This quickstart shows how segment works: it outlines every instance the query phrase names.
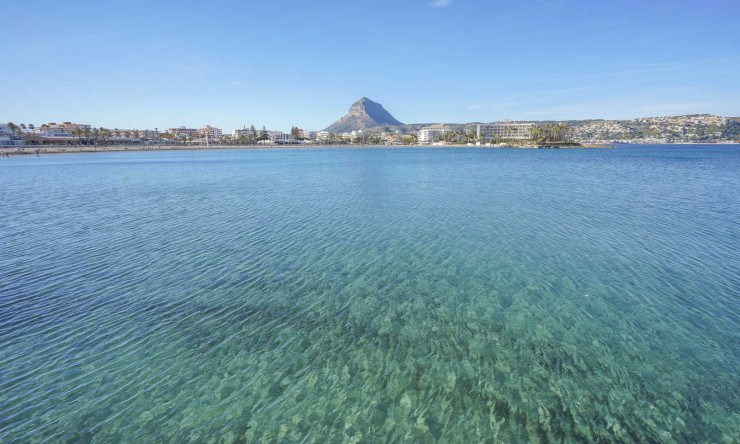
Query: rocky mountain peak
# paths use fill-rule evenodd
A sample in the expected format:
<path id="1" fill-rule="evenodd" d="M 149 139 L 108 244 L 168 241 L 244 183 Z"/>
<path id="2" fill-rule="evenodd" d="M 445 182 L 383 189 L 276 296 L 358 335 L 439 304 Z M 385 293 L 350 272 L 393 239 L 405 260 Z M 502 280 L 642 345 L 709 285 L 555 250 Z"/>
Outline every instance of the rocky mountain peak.
<path id="1" fill-rule="evenodd" d="M 396 119 L 380 104 L 365 97 L 362 97 L 351 106 L 347 114 L 325 129 L 327 131 L 334 133 L 339 133 L 355 131 L 385 125 L 402 125 L 402 123 Z"/>

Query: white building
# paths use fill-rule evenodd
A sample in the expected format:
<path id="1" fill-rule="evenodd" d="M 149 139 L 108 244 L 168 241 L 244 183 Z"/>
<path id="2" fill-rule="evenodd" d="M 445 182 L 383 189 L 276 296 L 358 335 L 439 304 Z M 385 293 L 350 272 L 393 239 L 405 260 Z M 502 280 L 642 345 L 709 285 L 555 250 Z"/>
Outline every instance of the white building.
<path id="1" fill-rule="evenodd" d="M 350 141 L 352 142 L 356 142 L 364 139 L 365 135 L 363 130 L 353 130 L 350 134 Z"/>
<path id="2" fill-rule="evenodd" d="M 311 131 L 303 129 L 301 129 L 301 137 L 308 140 L 315 140 L 317 136 L 317 135 L 316 131 Z"/>
<path id="3" fill-rule="evenodd" d="M 423 144 L 435 142 L 439 138 L 443 136 L 448 130 L 443 124 L 430 125 L 432 126 L 422 127 L 418 132 L 417 137 L 418 143 Z"/>
<path id="4" fill-rule="evenodd" d="M 10 127 L 7 123 L 0 123 L 0 146 L 6 145 L 12 145 L 13 143 L 12 135 L 12 131 Z"/>
<path id="5" fill-rule="evenodd" d="M 475 128 L 477 140 L 484 143 L 496 140 L 528 140 L 532 138 L 532 130 L 537 124 L 530 122 L 520 122 L 503 121 L 486 124 L 476 124 Z"/>
<path id="6" fill-rule="evenodd" d="M 91 125 L 85 124 L 79 124 L 68 122 L 64 122 L 61 124 L 51 122 L 41 126 L 38 133 L 45 137 L 72 137 L 75 130 L 79 130 L 85 132 L 91 131 Z"/>
<path id="7" fill-rule="evenodd" d="M 264 141 L 258 141 L 261 143 L 288 143 L 292 142 L 292 138 L 290 134 L 281 131 L 277 131 L 265 130 L 268 140 Z M 255 137 L 258 138 L 263 134 L 263 130 L 257 130 L 253 133 L 251 129 L 247 128 L 233 130 L 232 137 L 236 139 L 240 137 L 249 138 Z"/>
<path id="8" fill-rule="evenodd" d="M 222 129 L 217 128 L 207 125 L 202 128 L 198 130 L 200 135 L 203 137 L 207 137 L 214 140 L 218 140 L 223 134 Z"/>
<path id="9" fill-rule="evenodd" d="M 256 134 L 253 134 L 252 130 L 248 128 L 244 128 L 240 129 L 236 129 L 232 131 L 232 137 L 236 139 L 236 138 L 243 137 L 248 138 L 254 136 L 252 135 L 258 136 L 260 132 L 257 130 L 255 130 Z"/>
<path id="10" fill-rule="evenodd" d="M 160 134 L 158 130 L 151 130 L 147 129 L 145 130 L 134 130 L 135 136 L 136 137 L 143 139 L 150 140 L 155 140 L 160 138 Z"/>
<path id="11" fill-rule="evenodd" d="M 274 143 L 289 143 L 291 140 L 291 135 L 287 133 L 280 131 L 266 131 L 270 141 Z"/>
<path id="12" fill-rule="evenodd" d="M 334 134 L 327 131 L 320 131 L 316 133 L 316 140 L 318 141 L 325 142 L 334 140 L 335 136 Z"/>
<path id="13" fill-rule="evenodd" d="M 197 138 L 199 135 L 199 130 L 189 128 L 182 126 L 178 128 L 169 128 L 166 132 L 178 139 Z"/>

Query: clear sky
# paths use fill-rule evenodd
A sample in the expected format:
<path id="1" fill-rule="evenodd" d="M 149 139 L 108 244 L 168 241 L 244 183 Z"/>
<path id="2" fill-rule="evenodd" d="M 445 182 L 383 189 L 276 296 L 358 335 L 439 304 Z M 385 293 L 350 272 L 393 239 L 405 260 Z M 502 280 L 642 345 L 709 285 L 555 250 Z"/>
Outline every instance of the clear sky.
<path id="1" fill-rule="evenodd" d="M 22 123 L 72 121 L 113 128 L 198 127 L 209 124 L 228 130 L 252 124 L 285 131 L 293 125 L 309 129 L 322 129 L 344 114 L 353 102 L 364 95 L 380 103 L 403 123 L 639 117 L 701 113 L 740 116 L 740 0 L 462 0 L 168 1 L 164 0 L 48 1 L 3 2 L 0 24 L 3 48 L 0 57 L 0 121 Z"/>

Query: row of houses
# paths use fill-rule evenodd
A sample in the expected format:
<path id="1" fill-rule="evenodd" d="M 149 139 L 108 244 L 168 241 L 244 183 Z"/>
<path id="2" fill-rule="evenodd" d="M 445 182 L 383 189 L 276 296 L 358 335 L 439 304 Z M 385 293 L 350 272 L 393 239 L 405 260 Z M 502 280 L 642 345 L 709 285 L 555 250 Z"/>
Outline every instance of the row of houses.
<path id="1" fill-rule="evenodd" d="M 101 139 L 107 144 L 144 143 L 187 143 L 204 144 L 224 142 L 235 142 L 247 140 L 270 144 L 315 143 L 332 143 L 336 142 L 349 143 L 362 142 L 368 139 L 362 130 L 338 134 L 322 131 L 309 131 L 295 128 L 291 133 L 264 129 L 260 130 L 245 127 L 233 131 L 231 135 L 224 135 L 222 129 L 207 125 L 199 129 L 182 126 L 170 128 L 163 132 L 158 130 L 118 129 L 95 129 L 91 125 L 68 122 L 57 123 L 51 122 L 36 128 L 32 125 L 20 129 L 11 124 L 0 124 L 0 146 L 25 143 L 40 144 L 84 144 L 95 143 Z M 477 143 L 487 143 L 503 140 L 524 140 L 531 139 L 536 123 L 524 122 L 500 121 L 502 122 L 462 124 L 438 124 L 422 127 L 416 134 L 418 144 L 430 144 L 442 140 L 446 133 L 463 133 L 470 139 L 474 138 Z M 388 144 L 399 143 L 401 134 L 389 132 L 372 135 L 373 140 Z"/>
<path id="2" fill-rule="evenodd" d="M 345 133 L 337 134 L 326 131 L 312 131 L 296 128 L 295 133 L 286 133 L 281 131 L 265 130 L 259 130 L 244 127 L 246 128 L 234 130 L 232 134 L 232 139 L 235 140 L 247 139 L 251 140 L 264 135 L 264 139 L 260 143 L 288 144 L 308 143 L 354 142 L 363 138 L 363 131 L 354 131 Z"/>
<path id="3" fill-rule="evenodd" d="M 294 141 L 294 140 L 291 134 L 280 131 L 268 130 L 264 129 L 260 131 L 252 128 L 247 128 L 245 127 L 241 129 L 237 129 L 232 132 L 232 140 L 250 140 L 263 135 L 267 138 L 259 142 L 266 143 L 286 144 Z"/>
<path id="4" fill-rule="evenodd" d="M 244 128 L 234 131 L 231 136 L 223 134 L 223 129 L 207 125 L 201 128 L 189 128 L 185 126 L 169 128 L 162 132 L 157 129 L 113 129 L 95 128 L 90 125 L 67 122 L 58 123 L 50 122 L 37 128 L 32 125 L 28 129 L 25 125 L 21 127 L 8 123 L 0 125 L 0 146 L 7 146 L 27 144 L 87 144 L 104 142 L 106 144 L 147 143 L 154 144 L 177 143 L 202 144 L 229 142 L 241 137 L 251 140 L 252 130 Z M 265 131 L 267 138 L 260 143 L 271 143 L 282 144 L 295 143 L 297 138 L 308 141 L 315 140 L 329 140 L 329 133 L 301 130 L 295 139 L 292 134 L 280 131 L 264 130 L 256 132 L 260 135 Z"/>
<path id="5" fill-rule="evenodd" d="M 17 126 L 10 123 L 0 123 L 0 146 L 5 145 L 17 145 L 25 143 L 30 140 L 35 141 L 48 141 L 48 143 L 65 143 L 73 141 L 75 135 L 78 131 L 81 133 L 89 133 L 91 129 L 90 125 L 74 124 L 70 122 L 65 122 L 58 124 L 52 122 L 37 128 L 32 125 L 26 127 L 25 125 Z"/>
<path id="6" fill-rule="evenodd" d="M 223 135 L 222 129 L 210 126 L 211 125 L 206 125 L 199 129 L 194 129 L 183 126 L 175 128 L 171 128 L 167 129 L 166 133 L 172 136 L 176 139 L 191 139 L 206 138 L 218 141 Z"/>
<path id="7" fill-rule="evenodd" d="M 50 122 L 39 127 L 29 126 L 17 126 L 10 123 L 0 123 L 0 145 L 41 144 L 83 144 L 98 143 L 101 139 L 107 144 L 142 143 L 163 143 L 168 140 L 182 142 L 202 139 L 218 141 L 223 137 L 223 130 L 207 125 L 199 129 L 190 129 L 185 127 L 171 128 L 161 133 L 157 128 L 141 130 L 137 129 L 116 129 L 95 128 L 88 124 L 65 122 L 60 123 Z"/>

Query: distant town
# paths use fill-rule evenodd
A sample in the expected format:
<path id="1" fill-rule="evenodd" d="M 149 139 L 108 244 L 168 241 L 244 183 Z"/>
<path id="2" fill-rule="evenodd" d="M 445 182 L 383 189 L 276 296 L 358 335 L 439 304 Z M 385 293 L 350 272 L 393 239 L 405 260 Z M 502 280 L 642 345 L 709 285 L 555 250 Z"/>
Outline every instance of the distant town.
<path id="1" fill-rule="evenodd" d="M 215 146 L 338 145 L 459 145 L 540 147 L 550 145 L 591 146 L 620 143 L 740 143 L 740 119 L 706 114 L 640 118 L 629 120 L 519 121 L 476 122 L 466 123 L 403 124 L 395 119 L 378 103 L 362 98 L 350 107 L 349 113 L 324 130 L 315 131 L 294 127 L 287 131 L 245 125 L 226 134 L 220 127 L 208 125 L 198 128 L 182 126 L 163 129 L 105 128 L 86 123 L 52 122 L 37 125 L 29 123 L 0 123 L 0 147 L 8 148 L 61 146 L 88 147 L 132 146 L 182 146 L 205 147 Z"/>

